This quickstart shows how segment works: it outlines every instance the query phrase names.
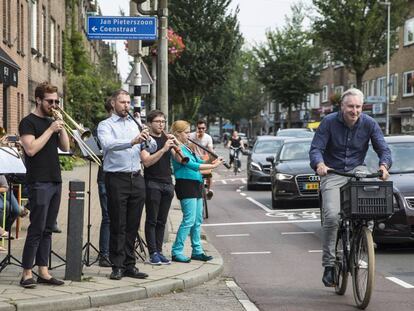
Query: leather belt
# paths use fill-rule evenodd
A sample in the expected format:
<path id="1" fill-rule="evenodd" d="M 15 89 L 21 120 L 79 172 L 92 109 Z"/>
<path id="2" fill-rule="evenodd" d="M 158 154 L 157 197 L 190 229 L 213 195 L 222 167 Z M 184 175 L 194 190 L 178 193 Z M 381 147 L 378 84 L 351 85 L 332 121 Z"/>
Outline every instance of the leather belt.
<path id="1" fill-rule="evenodd" d="M 141 171 L 139 169 L 138 171 L 132 172 L 106 172 L 106 173 L 122 176 L 128 176 L 132 178 L 134 178 L 141 175 Z"/>

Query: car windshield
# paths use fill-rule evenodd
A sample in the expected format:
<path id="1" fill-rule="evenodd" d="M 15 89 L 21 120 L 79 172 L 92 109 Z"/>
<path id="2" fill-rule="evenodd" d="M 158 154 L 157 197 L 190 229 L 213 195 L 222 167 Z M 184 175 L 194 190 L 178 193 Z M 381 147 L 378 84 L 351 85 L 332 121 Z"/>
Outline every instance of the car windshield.
<path id="1" fill-rule="evenodd" d="M 398 143 L 387 143 L 391 151 L 393 162 L 393 164 L 390 170 L 390 173 L 406 173 L 414 171 L 414 156 L 413 158 L 414 150 L 414 142 L 402 142 Z M 379 160 L 377 155 L 371 145 L 366 156 L 365 162 L 368 168 L 373 172 L 378 170 Z"/>
<path id="2" fill-rule="evenodd" d="M 306 138 L 311 138 L 314 136 L 314 132 L 306 130 L 290 130 L 286 129 L 288 130 L 282 130 L 278 132 L 277 131 L 277 136 L 287 137 Z"/>
<path id="3" fill-rule="evenodd" d="M 290 142 L 283 145 L 279 158 L 280 161 L 303 160 L 309 160 L 309 153 L 311 142 L 312 141 L 308 141 L 304 142 L 303 141 L 299 143 Z"/>
<path id="4" fill-rule="evenodd" d="M 282 140 L 259 140 L 255 145 L 253 151 L 253 153 L 260 154 L 277 154 L 283 142 Z"/>

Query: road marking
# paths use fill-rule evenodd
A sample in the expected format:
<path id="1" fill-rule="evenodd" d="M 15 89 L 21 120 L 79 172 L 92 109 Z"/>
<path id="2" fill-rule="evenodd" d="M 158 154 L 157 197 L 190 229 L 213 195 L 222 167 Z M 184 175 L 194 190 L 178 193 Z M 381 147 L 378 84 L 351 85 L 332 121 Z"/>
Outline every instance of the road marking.
<path id="1" fill-rule="evenodd" d="M 245 196 L 246 196 L 246 194 L 242 192 L 241 191 L 240 195 Z"/>
<path id="2" fill-rule="evenodd" d="M 281 232 L 282 235 L 294 235 L 309 234 L 313 234 L 316 232 Z"/>
<path id="3" fill-rule="evenodd" d="M 322 253 L 322 250 L 308 250 L 309 253 Z"/>
<path id="4" fill-rule="evenodd" d="M 410 284 L 395 277 L 387 277 L 385 278 L 405 288 L 409 289 L 414 288 L 414 286 Z"/>
<path id="5" fill-rule="evenodd" d="M 247 255 L 262 254 L 271 254 L 271 252 L 269 251 L 260 251 L 258 252 L 232 252 L 229 254 L 236 255 Z"/>
<path id="6" fill-rule="evenodd" d="M 224 223 L 206 224 L 202 224 L 203 227 L 210 227 L 225 226 L 229 226 L 248 225 L 261 225 L 280 224 L 299 223 L 301 223 L 320 222 L 320 220 L 305 220 L 301 219 L 303 220 L 296 220 L 276 221 L 266 221 L 246 222 L 242 222 Z"/>
<path id="7" fill-rule="evenodd" d="M 236 192 L 241 192 L 243 190 L 239 189 L 236 189 Z"/>
<path id="8" fill-rule="evenodd" d="M 268 208 L 264 205 L 261 203 L 250 197 L 247 197 L 245 198 L 251 202 L 264 210 L 265 212 L 270 213 L 274 212 L 274 211 Z"/>
<path id="9" fill-rule="evenodd" d="M 224 184 L 227 184 L 227 181 L 226 180 L 222 180 L 223 185 Z"/>
<path id="10" fill-rule="evenodd" d="M 250 301 L 248 297 L 240 287 L 233 281 L 226 281 L 226 284 L 228 288 L 232 291 L 234 295 L 237 299 L 242 305 L 246 311 L 259 311 L 259 309 L 255 306 L 253 302 Z"/>
<path id="11" fill-rule="evenodd" d="M 247 184 L 247 180 L 244 178 L 243 177 L 241 181 L 243 182 L 241 183 Z"/>
<path id="12" fill-rule="evenodd" d="M 216 237 L 237 237 L 250 236 L 250 234 L 248 233 L 244 233 L 246 234 L 228 234 L 216 235 Z"/>

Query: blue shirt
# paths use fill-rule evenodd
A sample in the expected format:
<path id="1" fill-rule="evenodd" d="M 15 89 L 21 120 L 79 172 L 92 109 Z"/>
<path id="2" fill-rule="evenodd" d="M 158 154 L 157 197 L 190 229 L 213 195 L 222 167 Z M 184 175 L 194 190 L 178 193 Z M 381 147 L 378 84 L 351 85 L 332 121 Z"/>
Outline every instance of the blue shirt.
<path id="1" fill-rule="evenodd" d="M 379 158 L 379 164 L 385 164 L 390 168 L 392 164 L 391 152 L 385 140 L 382 132 L 378 124 L 374 119 L 367 115 L 362 113 L 360 117 L 352 128 L 348 127 L 342 117 L 342 113 L 337 112 L 330 114 L 323 119 L 314 136 L 309 154 L 311 167 L 315 170 L 318 163 L 324 162 L 326 166 L 339 171 L 349 171 L 362 164 L 363 166 L 370 140 Z"/>
<path id="2" fill-rule="evenodd" d="M 131 142 L 139 133 L 138 125 L 128 116 L 123 118 L 113 113 L 109 118 L 100 122 L 98 126 L 97 133 L 103 152 L 103 156 L 104 160 L 103 169 L 106 172 L 138 172 L 141 168 L 141 160 L 140 158 L 141 144 L 136 144 L 132 146 Z M 154 152 L 157 148 L 156 142 L 151 137 L 148 142 L 149 147 L 148 150 L 150 153 Z"/>
<path id="3" fill-rule="evenodd" d="M 185 164 L 178 163 L 174 157 L 172 163 L 173 165 L 174 175 L 176 179 L 186 179 L 195 180 L 201 182 L 203 182 L 202 174 L 201 174 L 199 169 L 200 165 L 205 162 L 202 160 L 187 148 L 184 146 L 180 146 L 181 149 L 184 155 L 189 158 L 189 162 Z"/>

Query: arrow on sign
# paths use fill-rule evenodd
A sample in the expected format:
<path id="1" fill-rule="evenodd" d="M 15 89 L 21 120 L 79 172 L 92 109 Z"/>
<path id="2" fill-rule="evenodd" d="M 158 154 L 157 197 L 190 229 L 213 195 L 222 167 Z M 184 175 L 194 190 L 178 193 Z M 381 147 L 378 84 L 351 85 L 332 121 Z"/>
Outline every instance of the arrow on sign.
<path id="1" fill-rule="evenodd" d="M 98 29 L 96 26 L 93 26 L 92 29 L 95 33 Z"/>

